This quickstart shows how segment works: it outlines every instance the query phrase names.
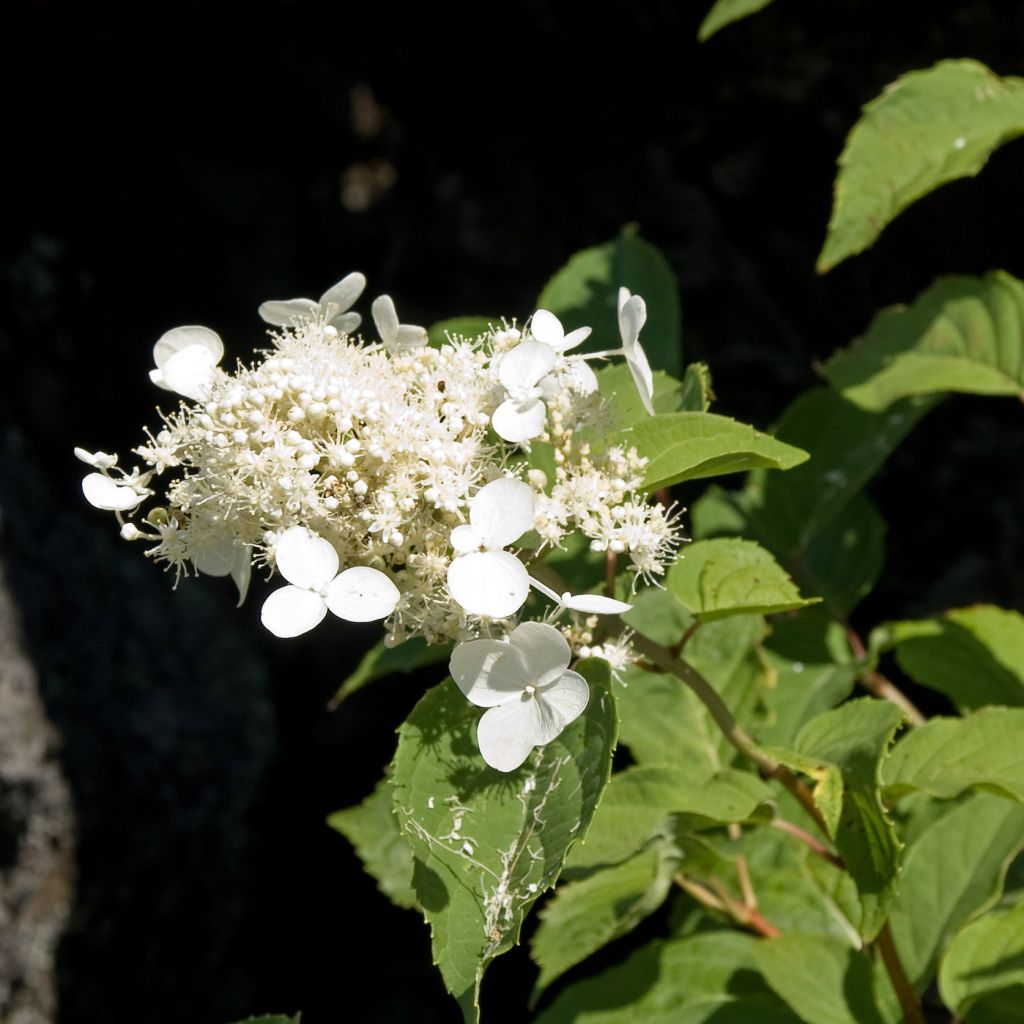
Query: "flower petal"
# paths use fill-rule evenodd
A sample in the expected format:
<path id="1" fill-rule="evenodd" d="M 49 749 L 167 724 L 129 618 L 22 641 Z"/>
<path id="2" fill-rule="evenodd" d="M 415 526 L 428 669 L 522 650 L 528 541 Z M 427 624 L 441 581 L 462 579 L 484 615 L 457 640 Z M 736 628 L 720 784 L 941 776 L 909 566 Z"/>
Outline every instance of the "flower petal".
<path id="1" fill-rule="evenodd" d="M 566 370 L 566 376 L 570 389 L 578 395 L 585 396 L 595 393 L 598 389 L 598 381 L 594 372 L 586 362 L 577 361 L 569 364 Z"/>
<path id="2" fill-rule="evenodd" d="M 512 543 L 533 527 L 535 516 L 535 496 L 532 488 L 523 482 L 506 476 L 485 484 L 470 501 L 470 523 L 488 549 L 502 548 Z"/>
<path id="3" fill-rule="evenodd" d="M 354 312 L 346 312 L 329 320 L 330 327 L 331 325 L 341 334 L 351 335 L 360 325 L 362 321 L 361 314 Z"/>
<path id="4" fill-rule="evenodd" d="M 564 329 L 559 319 L 552 313 L 545 309 L 538 309 L 531 318 L 530 333 L 538 341 L 557 350 L 561 350 L 564 339 Z"/>
<path id="5" fill-rule="evenodd" d="M 512 772 L 524 762 L 536 744 L 536 735 L 538 731 L 538 715 L 537 700 L 528 698 L 493 707 L 480 718 L 477 730 L 477 742 L 484 761 L 491 767 L 503 772 Z"/>
<path id="6" fill-rule="evenodd" d="M 587 614 L 621 614 L 631 609 L 632 605 L 605 596 L 592 594 L 572 595 L 567 593 L 562 595 L 561 603 L 571 610 Z"/>
<path id="7" fill-rule="evenodd" d="M 499 380 L 508 391 L 533 388 L 539 380 L 552 370 L 558 358 L 554 349 L 548 345 L 533 341 L 525 341 L 504 355 L 500 363 L 498 371 Z"/>
<path id="8" fill-rule="evenodd" d="M 637 341 L 632 348 L 631 354 L 626 354 L 626 361 L 639 395 L 647 413 L 652 416 L 656 414 L 653 405 L 653 375 L 645 352 Z"/>
<path id="9" fill-rule="evenodd" d="M 160 386 L 193 401 L 203 401 L 208 397 L 215 370 L 215 361 L 211 352 L 201 345 L 191 345 L 171 355 L 159 371 L 162 379 L 154 381 Z"/>
<path id="10" fill-rule="evenodd" d="M 628 351 L 631 346 L 635 345 L 640 332 L 646 321 L 647 313 L 645 302 L 641 296 L 633 295 L 619 308 L 619 326 L 624 348 Z"/>
<path id="11" fill-rule="evenodd" d="M 589 699 L 589 687 L 585 679 L 576 672 L 566 671 L 561 676 L 538 692 L 534 700 L 540 707 L 535 742 L 540 745 L 550 742 L 584 711 Z"/>
<path id="12" fill-rule="evenodd" d="M 349 310 L 365 289 L 367 281 L 364 275 L 358 272 L 354 272 L 349 274 L 321 295 L 319 305 L 329 322 L 333 322 L 338 315 Z M 336 307 L 332 313 L 330 306 Z"/>
<path id="13" fill-rule="evenodd" d="M 357 566 L 344 570 L 326 587 L 326 600 L 328 609 L 340 618 L 355 622 L 368 622 L 385 618 L 394 610 L 400 598 L 400 592 L 392 580 L 384 573 L 371 567 Z"/>
<path id="14" fill-rule="evenodd" d="M 263 605 L 261 612 L 261 621 L 266 628 L 277 637 L 288 638 L 300 635 L 312 629 L 322 621 L 327 611 L 327 604 L 320 595 L 299 587 L 288 585 L 271 593 Z"/>
<path id="15" fill-rule="evenodd" d="M 277 568 L 289 583 L 308 590 L 320 590 L 337 575 L 339 564 L 338 554 L 330 542 L 301 526 L 295 526 L 286 530 L 277 540 L 274 551 Z"/>
<path id="16" fill-rule="evenodd" d="M 457 553 L 464 554 L 480 550 L 483 545 L 483 539 L 474 527 L 470 525 L 463 524 L 456 527 L 450 533 L 450 544 Z"/>
<path id="17" fill-rule="evenodd" d="M 453 560 L 448 569 L 447 578 L 448 589 L 453 599 L 469 613 L 497 619 L 514 614 L 525 602 L 529 588 L 529 579 L 525 566 L 511 554 L 503 551 L 488 551 L 462 555 Z"/>
<path id="18" fill-rule="evenodd" d="M 74 453 L 76 458 L 97 469 L 101 470 L 113 468 L 117 464 L 118 456 L 99 451 L 93 453 L 79 447 L 74 447 Z"/>
<path id="19" fill-rule="evenodd" d="M 258 314 L 265 322 L 275 326 L 287 327 L 315 317 L 319 309 L 318 304 L 308 298 L 299 298 L 288 300 L 277 300 L 264 302 L 258 308 Z"/>
<path id="20" fill-rule="evenodd" d="M 624 287 L 620 287 L 618 292 L 617 309 L 620 316 L 624 307 L 628 301 L 632 298 L 632 294 L 628 288 Z M 621 319 L 620 321 L 620 334 L 621 332 Z"/>
<path id="21" fill-rule="evenodd" d="M 536 622 L 525 622 L 514 628 L 509 637 L 510 645 L 520 653 L 527 672 L 529 682 L 536 686 L 542 686 L 563 673 L 571 661 L 571 650 L 567 641 L 558 629 L 548 624 Z"/>
<path id="22" fill-rule="evenodd" d="M 562 343 L 559 347 L 559 351 L 566 351 L 576 347 L 588 338 L 592 332 L 592 328 L 588 326 L 584 326 L 576 329 L 566 335 Z"/>
<path id="23" fill-rule="evenodd" d="M 219 335 L 211 329 L 201 326 L 182 326 L 164 333 L 154 345 L 153 356 L 157 367 L 162 368 L 173 355 L 193 345 L 197 345 L 207 349 L 211 356 L 213 365 L 219 363 L 224 354 L 223 344 Z"/>
<path id="24" fill-rule="evenodd" d="M 243 547 L 238 547 L 235 562 L 232 568 L 231 575 L 239 593 L 238 607 L 241 607 L 245 600 L 251 579 L 252 565 L 249 550 Z"/>
<path id="25" fill-rule="evenodd" d="M 456 646 L 452 654 L 449 666 L 451 674 L 457 685 L 470 702 L 480 707 L 490 707 L 520 699 L 528 682 L 520 656 L 508 643 L 490 639 L 482 639 L 462 643 Z"/>
<path id="26" fill-rule="evenodd" d="M 543 432 L 546 421 L 546 405 L 538 399 L 532 399 L 526 402 L 519 402 L 511 398 L 500 405 L 495 411 L 492 417 L 492 426 L 500 438 L 511 443 L 518 443 L 538 437 Z"/>
<path id="27" fill-rule="evenodd" d="M 87 501 L 96 508 L 111 511 L 125 511 L 135 508 L 143 499 L 134 488 L 117 484 L 114 480 L 101 473 L 91 473 L 82 480 L 82 490 Z"/>
<path id="28" fill-rule="evenodd" d="M 376 327 L 381 339 L 387 348 L 391 345 L 398 335 L 400 324 L 393 300 L 387 295 L 381 295 L 374 300 L 371 307 L 372 316 Z"/>
<path id="29" fill-rule="evenodd" d="M 396 350 L 402 352 L 424 347 L 428 344 L 429 338 L 428 332 L 424 327 L 417 325 L 401 324 L 396 337 L 393 343 Z"/>
<path id="30" fill-rule="evenodd" d="M 232 573 L 236 559 L 236 548 L 233 537 L 228 534 L 219 539 L 189 551 L 190 556 L 197 570 L 203 574 L 215 577 L 223 577 Z"/>

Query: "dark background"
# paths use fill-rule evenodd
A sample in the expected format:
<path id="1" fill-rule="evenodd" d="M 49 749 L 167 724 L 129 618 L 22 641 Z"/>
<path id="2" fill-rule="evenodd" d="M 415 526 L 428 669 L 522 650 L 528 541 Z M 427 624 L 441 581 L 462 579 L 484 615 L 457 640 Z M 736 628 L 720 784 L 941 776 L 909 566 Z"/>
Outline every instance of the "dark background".
<path id="1" fill-rule="evenodd" d="M 7 194 L 3 238 L 1 541 L 51 717 L 61 729 L 79 829 L 77 907 L 58 962 L 63 1024 L 220 1024 L 255 1012 L 304 1010 L 306 1024 L 457 1020 L 431 965 L 426 931 L 415 915 L 389 907 L 324 816 L 367 795 L 393 751 L 393 731 L 430 679 L 395 679 L 360 694 L 332 715 L 324 703 L 377 633 L 333 623 L 298 641 L 272 643 L 257 621 L 263 588 L 238 612 L 227 581 L 173 582 L 117 537 L 112 519 L 84 504 L 72 445 L 129 453 L 160 396 L 146 379 L 154 338 L 179 323 L 210 324 L 243 359 L 261 339 L 260 300 L 319 293 L 353 268 L 367 273 L 371 294 L 393 293 L 405 321 L 425 323 L 460 313 L 528 316 L 542 283 L 578 248 L 606 240 L 630 221 L 663 250 L 680 277 L 686 357 L 710 363 L 721 410 L 766 427 L 814 376 L 813 363 L 858 335 L 881 305 L 911 299 L 938 274 L 1002 268 L 1024 277 L 1024 142 L 1000 150 L 979 179 L 950 185 L 902 215 L 871 250 L 820 279 L 813 270 L 829 215 L 835 160 L 860 107 L 900 74 L 946 57 L 973 56 L 1004 75 L 1023 72 L 1024 7 L 1015 3 L 784 0 L 699 47 L 695 30 L 709 2 L 479 5 L 466 15 L 440 5 L 263 3 L 64 4 L 22 2 L 4 54 Z M 892 527 L 886 580 L 853 617 L 863 632 L 885 617 L 917 615 L 982 600 L 1022 609 L 1023 410 L 1010 400 L 956 398 L 931 414 L 871 488 Z M 519 952 L 494 965 L 483 990 L 488 1021 L 523 1021 L 532 973 Z"/>

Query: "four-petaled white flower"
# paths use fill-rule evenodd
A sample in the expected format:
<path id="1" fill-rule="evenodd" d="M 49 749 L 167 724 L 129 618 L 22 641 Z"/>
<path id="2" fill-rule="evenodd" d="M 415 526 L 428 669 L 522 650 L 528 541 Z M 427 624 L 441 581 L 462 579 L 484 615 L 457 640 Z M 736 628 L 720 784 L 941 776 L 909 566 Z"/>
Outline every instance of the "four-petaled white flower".
<path id="1" fill-rule="evenodd" d="M 531 576 L 530 582 L 533 587 L 555 602 L 558 607 L 556 611 L 564 608 L 585 614 L 621 614 L 630 610 L 632 605 L 606 596 L 594 594 L 586 594 L 574 595 L 569 592 L 564 592 L 560 595 L 555 591 Z"/>
<path id="2" fill-rule="evenodd" d="M 328 610 L 344 620 L 362 622 L 383 619 L 393 611 L 400 597 L 398 589 L 387 575 L 370 567 L 352 567 L 338 574 L 339 556 L 330 542 L 301 526 L 286 529 L 278 540 L 274 550 L 277 567 L 289 584 L 272 593 L 263 605 L 260 620 L 275 635 L 283 638 L 297 636 L 315 627 L 325 616 Z"/>
<path id="3" fill-rule="evenodd" d="M 321 319 L 325 325 L 334 327 L 341 334 L 351 334 L 361 324 L 361 315 L 348 311 L 365 289 L 366 281 L 364 275 L 358 272 L 352 272 L 325 292 L 317 303 L 307 298 L 267 301 L 259 306 L 258 313 L 264 321 L 275 326 L 289 327 L 307 319 Z"/>
<path id="4" fill-rule="evenodd" d="M 208 328 L 200 326 L 186 326 L 169 330 L 155 343 L 153 353 L 156 369 L 150 371 L 150 379 L 161 388 L 174 392 L 194 401 L 204 401 L 208 395 L 218 365 L 224 354 L 224 347 L 219 335 Z"/>
<path id="5" fill-rule="evenodd" d="M 618 302 L 618 323 L 623 344 L 622 351 L 642 402 L 648 414 L 655 415 L 653 404 L 653 376 L 647 357 L 638 340 L 639 334 L 646 321 L 647 312 L 644 300 L 638 295 L 632 295 L 627 288 L 623 287 L 619 289 Z"/>
<path id="6" fill-rule="evenodd" d="M 382 295 L 374 300 L 371 309 L 373 318 L 385 349 L 390 353 L 401 353 L 421 348 L 428 343 L 428 331 L 419 325 L 400 324 L 393 300 L 387 295 Z"/>
<path id="7" fill-rule="evenodd" d="M 77 459 L 99 470 L 104 471 L 113 468 L 117 463 L 119 457 L 115 454 L 111 454 L 99 451 L 93 453 L 79 447 L 74 447 L 74 453 Z"/>
<path id="8" fill-rule="evenodd" d="M 548 376 L 558 360 L 558 353 L 549 345 L 535 341 L 525 341 L 503 356 L 498 368 L 498 377 L 506 392 L 506 400 L 495 410 L 491 422 L 496 433 L 505 441 L 516 443 L 536 438 L 544 431 L 547 412 L 544 400 L 554 397 L 554 380 Z"/>
<path id="9" fill-rule="evenodd" d="M 514 614 L 524 603 L 529 591 L 529 577 L 525 566 L 512 554 L 501 549 L 518 539 L 533 526 L 535 515 L 534 492 L 528 484 L 509 478 L 501 478 L 483 486 L 469 502 L 469 524 L 457 526 L 451 533 L 451 544 L 457 554 L 447 570 L 447 584 L 451 597 L 469 613 L 498 619 Z"/>
<path id="10" fill-rule="evenodd" d="M 563 352 L 578 346 L 591 335 L 591 327 L 580 327 L 566 335 L 559 319 L 552 313 L 545 309 L 538 309 L 531 318 L 530 327 L 530 332 L 534 339 L 549 346 L 557 352 Z"/>
<path id="11" fill-rule="evenodd" d="M 450 661 L 450 673 L 463 694 L 475 705 L 488 708 L 478 723 L 477 738 L 481 754 L 488 765 L 502 772 L 511 772 L 523 763 L 534 747 L 549 743 L 583 712 L 589 699 L 589 687 L 582 675 L 567 669 L 571 659 L 570 647 L 560 632 L 551 625 L 526 621 L 509 634 L 508 643 L 486 639 L 462 643 L 455 648 Z"/>

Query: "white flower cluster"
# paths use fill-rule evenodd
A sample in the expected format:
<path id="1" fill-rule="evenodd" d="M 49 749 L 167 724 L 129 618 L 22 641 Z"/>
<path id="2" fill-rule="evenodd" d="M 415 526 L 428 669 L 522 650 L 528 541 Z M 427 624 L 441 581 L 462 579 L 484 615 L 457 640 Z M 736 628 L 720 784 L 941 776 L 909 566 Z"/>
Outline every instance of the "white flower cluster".
<path id="1" fill-rule="evenodd" d="M 225 371 L 221 338 L 206 327 L 177 327 L 155 343 L 152 381 L 185 399 L 136 452 L 144 465 L 127 473 L 106 453 L 75 452 L 94 469 L 82 483 L 88 502 L 116 513 L 124 538 L 150 543 L 146 554 L 182 574 L 232 575 L 244 601 L 253 565 L 280 573 L 287 583 L 263 604 L 263 623 L 278 636 L 294 636 L 314 627 L 328 612 L 353 621 L 384 619 L 392 644 L 418 634 L 430 642 L 463 641 L 455 652 L 463 666 L 477 644 L 501 645 L 500 658 L 541 727 L 521 726 L 505 746 L 486 737 L 512 733 L 496 726 L 480 730 L 485 757 L 500 769 L 558 733 L 585 705 L 586 684 L 568 669 L 568 647 L 557 628 L 544 623 L 515 624 L 532 584 L 563 610 L 587 614 L 623 611 L 628 605 L 591 595 L 558 595 L 530 577 L 530 565 L 576 530 L 589 539 L 592 549 L 624 555 L 637 576 L 650 579 L 664 573 L 679 541 L 676 517 L 638 492 L 645 461 L 621 445 L 594 452 L 587 437 L 608 415 L 588 360 L 623 354 L 648 411 L 652 411 L 652 374 L 637 339 L 647 313 L 641 298 L 622 290 L 619 306 L 622 349 L 583 356 L 568 353 L 591 333 L 582 327 L 567 334 L 554 314 L 538 309 L 522 329 L 507 321 L 474 338 L 451 336 L 431 347 L 425 329 L 400 323 L 391 298 L 381 295 L 371 306 L 379 343 L 356 336 L 360 314 L 350 311 L 366 285 L 358 273 L 349 275 L 319 298 L 264 302 L 259 314 L 277 329 L 258 362 Z M 527 456 L 536 441 L 552 447 L 555 479 L 528 465 Z M 544 637 L 543 671 L 534 680 L 530 653 Z M 460 669 L 458 684 L 479 704 L 473 681 Z M 571 696 L 541 698 L 555 682 Z M 163 492 L 144 515 L 140 507 L 157 493 L 158 478 Z M 488 669 L 478 679 L 504 678 Z"/>

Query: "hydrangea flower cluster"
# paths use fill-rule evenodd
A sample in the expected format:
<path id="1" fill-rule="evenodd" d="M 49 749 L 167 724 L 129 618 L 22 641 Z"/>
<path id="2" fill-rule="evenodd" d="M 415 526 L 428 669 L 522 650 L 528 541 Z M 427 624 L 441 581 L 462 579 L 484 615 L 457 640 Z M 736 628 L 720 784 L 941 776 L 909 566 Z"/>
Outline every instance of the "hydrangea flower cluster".
<path id="1" fill-rule="evenodd" d="M 451 336 L 432 346 L 423 327 L 401 324 L 390 296 L 379 296 L 371 306 L 378 342 L 359 337 L 360 315 L 351 310 L 366 286 L 362 274 L 352 273 L 315 300 L 297 299 L 264 303 L 258 312 L 272 327 L 270 345 L 253 364 L 223 369 L 224 345 L 208 327 L 178 327 L 156 341 L 152 381 L 184 399 L 135 452 L 142 464 L 126 473 L 112 454 L 75 450 L 93 470 L 82 483 L 88 502 L 117 516 L 124 539 L 148 543 L 147 555 L 182 575 L 232 576 L 244 601 L 253 567 L 286 582 L 266 599 L 261 620 L 276 636 L 294 636 L 313 628 L 330 612 L 353 621 L 384 620 L 389 644 L 419 635 L 431 643 L 456 641 L 453 665 L 486 664 L 473 679 L 461 667 L 455 679 L 472 702 L 492 701 L 494 686 L 527 695 L 534 708 L 525 718 L 493 702 L 488 723 L 518 722 L 512 731 L 490 723 L 480 734 L 484 757 L 502 771 L 518 765 L 534 745 L 549 742 L 585 705 L 585 681 L 568 670 L 569 646 L 551 622 L 517 624 L 531 586 L 556 603 L 550 619 L 567 610 L 580 615 L 622 612 L 628 605 L 593 595 L 557 594 L 531 576 L 531 567 L 573 532 L 583 533 L 594 550 L 624 555 L 637 576 L 653 580 L 671 563 L 680 537 L 676 516 L 639 493 L 645 463 L 635 450 L 617 444 L 598 451 L 588 439 L 609 415 L 588 360 L 624 355 L 645 406 L 651 412 L 652 378 L 638 338 L 647 312 L 641 298 L 622 290 L 619 307 L 623 349 L 587 355 L 569 354 L 591 332 L 584 326 L 567 333 L 552 312 L 539 310 L 521 327 L 506 320 L 475 337 Z M 530 466 L 527 456 L 538 441 L 552 446 L 554 478 Z M 491 665 L 479 644 L 504 655 Z"/>

